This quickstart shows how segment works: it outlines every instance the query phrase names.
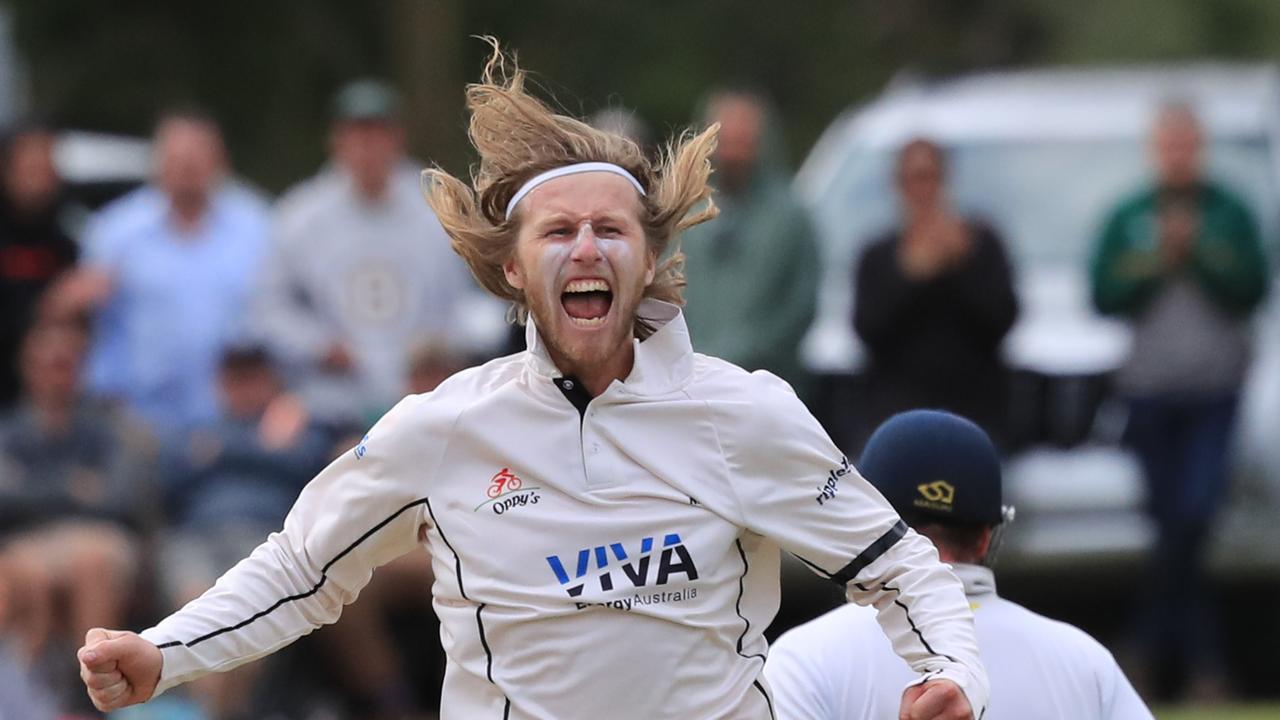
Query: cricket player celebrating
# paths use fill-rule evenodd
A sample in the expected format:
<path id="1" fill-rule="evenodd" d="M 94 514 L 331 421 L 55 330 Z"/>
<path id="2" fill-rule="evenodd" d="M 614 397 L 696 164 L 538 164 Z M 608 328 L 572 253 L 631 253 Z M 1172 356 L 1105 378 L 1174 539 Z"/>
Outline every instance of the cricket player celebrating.
<path id="1" fill-rule="evenodd" d="M 846 587 L 852 600 L 877 607 L 884 633 L 918 675 L 902 695 L 901 718 L 955 720 L 982 717 L 988 690 L 963 589 L 927 540 L 915 534 L 849 464 L 785 383 L 693 352 L 679 306 L 682 283 L 678 254 L 662 259 L 679 231 L 714 215 L 707 184 L 716 128 L 683 137 L 653 166 L 634 143 L 558 114 L 524 91 L 523 75 L 495 44 L 481 83 L 469 86 L 470 136 L 481 159 L 471 187 L 437 169 L 426 173 L 428 200 L 479 282 L 527 317 L 527 350 L 457 374 L 431 393 L 406 398 L 306 488 L 281 529 L 195 601 L 142 634 L 92 630 L 79 654 L 83 678 L 101 710 L 142 702 L 177 684 L 263 656 L 337 617 L 379 566 L 425 542 L 434 561 L 434 600 L 448 663 L 441 705 L 443 718 L 774 718 L 773 700 L 761 674 L 768 646 L 762 634 L 779 606 L 779 546 Z"/>

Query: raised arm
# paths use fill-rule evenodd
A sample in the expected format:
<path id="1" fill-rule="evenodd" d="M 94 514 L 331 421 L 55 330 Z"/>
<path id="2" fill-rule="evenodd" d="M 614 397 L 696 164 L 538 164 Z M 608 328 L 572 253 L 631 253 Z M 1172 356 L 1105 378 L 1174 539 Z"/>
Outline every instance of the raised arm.
<path id="1" fill-rule="evenodd" d="M 80 654 L 82 674 L 99 709 L 108 710 L 147 700 L 166 689 L 208 673 L 227 670 L 277 650 L 322 625 L 337 621 L 343 605 L 353 601 L 375 568 L 415 548 L 428 518 L 423 510 L 426 500 L 421 478 L 429 476 L 443 453 L 447 425 L 431 422 L 427 396 L 407 398 L 378 423 L 359 446 L 343 454 L 306 486 L 282 528 L 221 578 L 213 588 L 141 635 L 108 631 L 92 632 Z"/>
<path id="2" fill-rule="evenodd" d="M 907 701 L 926 702 L 927 688 L 919 687 L 936 680 L 952 681 L 964 695 L 973 718 L 980 718 L 985 709 L 989 689 L 985 671 L 981 663 L 970 610 L 959 581 L 939 559 L 936 550 L 928 540 L 902 525 L 895 528 L 887 538 L 897 536 L 899 527 L 906 531 L 892 545 L 853 576 L 846 587 L 849 600 L 876 607 L 878 622 L 899 656 L 905 660 L 920 676 L 907 690 Z"/>
<path id="3" fill-rule="evenodd" d="M 878 609 L 878 620 L 896 650 L 921 677 L 912 685 L 931 684 L 926 690 L 907 690 L 910 701 L 931 703 L 939 693 L 951 697 L 945 707 L 968 707 L 973 718 L 980 717 L 987 703 L 988 683 L 979 654 L 970 611 L 959 580 L 941 563 L 931 543 L 908 528 L 881 495 L 852 467 L 803 405 L 779 379 L 756 372 L 758 405 L 753 419 L 737 423 L 741 434 L 729 432 L 722 438 L 736 480 L 735 487 L 748 529 L 773 539 L 820 574 L 847 588 L 849 599 Z M 933 681 L 949 681 L 956 686 L 950 689 Z M 927 714 L 920 717 L 953 717 L 947 714 Z"/>

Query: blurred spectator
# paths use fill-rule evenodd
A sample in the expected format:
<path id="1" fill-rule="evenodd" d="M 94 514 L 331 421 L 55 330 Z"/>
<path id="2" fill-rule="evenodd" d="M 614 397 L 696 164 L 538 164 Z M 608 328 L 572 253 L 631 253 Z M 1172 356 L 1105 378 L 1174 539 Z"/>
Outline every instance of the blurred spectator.
<path id="1" fill-rule="evenodd" d="M 8 646 L 3 636 L 0 636 L 0 709 L 0 718 L 20 718 L 24 720 L 53 720 L 58 717 L 54 703 L 40 682 Z"/>
<path id="2" fill-rule="evenodd" d="M 720 91 L 711 96 L 706 113 L 707 123 L 721 123 L 717 150 L 712 160 L 720 217 L 686 231 L 682 243 L 687 281 L 685 314 L 695 350 L 729 360 L 749 370 L 765 369 L 781 376 L 803 393 L 806 377 L 799 360 L 799 346 L 815 314 L 819 267 L 814 225 L 793 194 L 782 159 L 781 139 L 763 98 L 744 91 Z"/>
<path id="3" fill-rule="evenodd" d="M 1008 374 L 1000 356 L 1001 343 L 1019 312 L 1009 264 L 1002 242 L 993 229 L 981 221 L 960 216 L 951 207 L 945 191 L 946 161 L 943 150 L 930 140 L 918 139 L 906 143 L 899 152 L 896 171 L 902 216 L 902 225 L 869 243 L 857 263 L 854 326 L 867 351 L 865 428 L 874 427 L 897 412 L 920 407 L 945 409 L 974 420 L 999 444 L 1006 438 L 1008 403 Z"/>
<path id="4" fill-rule="evenodd" d="M 432 391 L 443 381 L 460 370 L 465 369 L 469 364 L 464 356 L 453 348 L 443 339 L 433 339 L 422 343 L 411 352 L 408 359 L 409 373 L 407 390 L 412 394 L 420 394 Z"/>
<path id="5" fill-rule="evenodd" d="M 74 264 L 79 250 L 71 235 L 73 209 L 65 199 L 53 159 L 54 133 L 50 128 L 37 124 L 22 124 L 10 130 L 0 148 L 0 307 L 5 308 L 0 318 L 0 407 L 7 407 L 17 399 L 19 380 L 17 365 L 20 344 L 35 312 L 38 300 L 51 281 Z"/>
<path id="6" fill-rule="evenodd" d="M 646 151 L 653 145 L 653 135 L 647 123 L 633 111 L 622 107 L 611 106 L 600 110 L 590 116 L 589 124 L 595 128 L 626 137 Z"/>
<path id="7" fill-rule="evenodd" d="M 335 99 L 335 118 L 330 139 L 330 165 L 289 192 L 278 204 L 273 252 L 260 296 L 259 331 L 297 376 L 301 396 L 319 420 L 346 430 L 361 425 L 366 416 L 383 412 L 402 397 L 406 377 L 405 362 L 410 344 L 423 335 L 436 334 L 465 344 L 468 332 L 461 316 L 473 294 L 469 272 L 451 249 L 448 237 L 421 195 L 419 168 L 406 157 L 397 93 L 380 82 L 365 80 L 346 85 Z"/>
<path id="8" fill-rule="evenodd" d="M 298 401 L 282 393 L 283 386 L 267 352 L 259 346 L 232 346 L 222 356 L 218 377 L 221 417 L 191 431 L 165 462 L 165 498 L 171 523 L 162 558 L 162 576 L 170 599 L 181 605 L 204 593 L 224 571 L 252 552 L 272 532 L 280 529 L 301 488 L 322 468 L 327 459 L 327 437 L 310 424 Z M 242 717 L 250 698 L 249 688 L 261 668 L 249 665 L 227 674 L 208 676 L 192 686 L 213 718 Z"/>
<path id="9" fill-rule="evenodd" d="M 170 525 L 181 537 L 169 547 L 183 546 L 179 562 L 165 564 L 173 596 L 184 602 L 204 592 L 222 572 L 247 555 L 272 532 L 279 529 L 303 486 L 320 470 L 328 459 L 326 437 L 312 426 L 301 403 L 283 392 L 283 385 L 268 353 L 258 345 L 228 347 L 222 356 L 218 377 L 221 416 L 192 430 L 165 462 L 165 497 Z"/>
<path id="10" fill-rule="evenodd" d="M 30 662 L 40 660 L 45 651 L 69 654 L 90 627 L 119 627 L 129 605 L 138 565 L 139 533 L 150 519 L 145 469 L 150 465 L 149 447 L 138 429 L 119 411 L 85 399 L 78 385 L 85 338 L 78 326 L 41 324 L 29 331 L 21 353 L 23 401 L 0 422 L 0 565 L 7 577 L 0 580 L 9 586 L 9 627 Z M 65 669 L 74 678 L 73 664 Z"/>
<path id="11" fill-rule="evenodd" d="M 1229 481 L 1228 457 L 1242 384 L 1250 357 L 1249 317 L 1267 293 L 1268 273 L 1256 222 L 1240 198 L 1202 175 L 1202 127 L 1190 106 L 1175 103 L 1162 108 L 1155 121 L 1151 144 L 1157 184 L 1125 200 L 1108 218 L 1092 262 L 1093 300 L 1099 311 L 1129 319 L 1134 331 L 1131 355 L 1116 377 L 1117 388 L 1129 401 L 1130 414 L 1126 437 L 1143 463 L 1149 490 L 1149 510 L 1159 529 L 1142 637 L 1153 682 L 1172 673 L 1190 672 L 1192 693 L 1217 696 L 1226 689 L 1211 605 L 1211 587 L 1203 571 L 1206 542 L 1214 517 L 1226 495 Z"/>
<path id="12" fill-rule="evenodd" d="M 55 705 L 43 683 L 34 673 L 14 647 L 6 630 L 9 626 L 9 619 L 12 590 L 11 586 L 16 579 L 8 568 L 4 554 L 0 551 L 0 710 L 0 719 L 11 717 L 35 720 L 53 720 L 56 716 Z"/>
<path id="13" fill-rule="evenodd" d="M 254 275 L 266 244 L 267 207 L 256 195 L 229 182 L 221 133 L 213 119 L 192 111 L 167 112 L 158 122 L 154 138 L 155 174 L 153 184 L 130 193 L 103 209 L 92 221 L 86 236 L 84 268 L 57 287 L 51 303 L 57 313 L 99 309 L 89 370 L 89 384 L 94 392 L 125 401 L 166 438 L 216 416 L 214 381 L 220 351 L 241 328 Z"/>

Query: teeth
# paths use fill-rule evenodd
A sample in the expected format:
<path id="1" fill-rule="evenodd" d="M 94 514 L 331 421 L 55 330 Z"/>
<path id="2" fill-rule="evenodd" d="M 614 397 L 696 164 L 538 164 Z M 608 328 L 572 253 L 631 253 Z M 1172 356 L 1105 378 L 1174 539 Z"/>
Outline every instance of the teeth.
<path id="1" fill-rule="evenodd" d="M 586 319 L 580 318 L 570 318 L 573 322 L 575 324 L 582 327 L 595 327 L 604 324 L 606 318 L 602 316 L 602 317 Z"/>
<path id="2" fill-rule="evenodd" d="M 608 292 L 610 289 L 608 284 L 603 279 L 583 279 L 571 281 L 566 287 L 565 292 L 575 293 L 584 292 L 601 291 Z"/>

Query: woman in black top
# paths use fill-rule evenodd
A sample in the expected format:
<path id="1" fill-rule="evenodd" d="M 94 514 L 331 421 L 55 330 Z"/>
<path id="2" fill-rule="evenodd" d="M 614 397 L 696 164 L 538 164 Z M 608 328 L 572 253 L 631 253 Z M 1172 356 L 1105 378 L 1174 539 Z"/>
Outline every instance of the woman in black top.
<path id="1" fill-rule="evenodd" d="M 860 257 L 856 272 L 855 329 L 868 350 L 866 427 L 873 427 L 894 413 L 920 407 L 945 409 L 972 419 L 998 440 L 1007 437 L 1008 374 L 999 354 L 1002 341 L 1019 312 L 1009 262 L 999 237 L 989 225 L 957 215 L 948 205 L 944 192 L 945 160 L 942 150 L 930 140 L 918 139 L 907 143 L 899 153 L 896 178 L 903 208 L 903 225 L 870 243 Z"/>

